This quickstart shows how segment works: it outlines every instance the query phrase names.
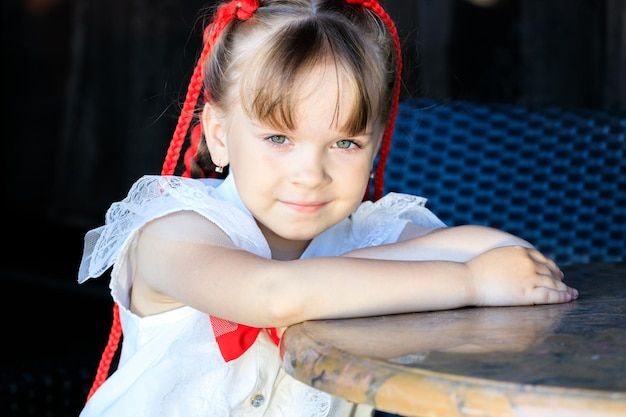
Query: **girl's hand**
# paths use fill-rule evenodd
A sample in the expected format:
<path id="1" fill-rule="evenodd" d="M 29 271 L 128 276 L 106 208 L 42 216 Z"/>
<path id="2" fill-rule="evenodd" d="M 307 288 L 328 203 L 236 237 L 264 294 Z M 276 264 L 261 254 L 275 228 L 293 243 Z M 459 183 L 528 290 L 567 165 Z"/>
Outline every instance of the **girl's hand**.
<path id="1" fill-rule="evenodd" d="M 568 286 L 562 282 L 563 274 L 554 262 L 535 249 L 518 246 L 508 246 L 489 250 L 467 262 L 473 283 L 475 306 L 498 306 L 544 304 L 548 304 L 568 302 L 578 297 L 578 291 Z"/>

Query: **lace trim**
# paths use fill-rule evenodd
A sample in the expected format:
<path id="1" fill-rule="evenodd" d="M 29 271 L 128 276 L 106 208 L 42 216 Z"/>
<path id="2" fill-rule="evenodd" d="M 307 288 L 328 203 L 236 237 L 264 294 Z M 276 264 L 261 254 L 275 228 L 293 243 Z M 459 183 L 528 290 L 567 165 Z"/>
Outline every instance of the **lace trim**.
<path id="1" fill-rule="evenodd" d="M 173 212 L 183 210 L 193 210 L 213 221 L 229 235 L 237 246 L 265 257 L 270 257 L 270 251 L 264 238 L 252 220 L 239 210 L 234 209 L 231 202 L 222 200 L 215 196 L 215 187 L 206 186 L 201 181 L 180 177 L 146 176 L 139 179 L 131 188 L 125 199 L 112 204 L 105 216 L 105 225 L 88 232 L 85 237 L 83 257 L 79 271 L 79 283 L 91 277 L 99 277 L 118 260 L 124 243 L 134 231 L 139 229 L 149 221 Z"/>
<path id="2" fill-rule="evenodd" d="M 419 196 L 397 193 L 390 193 L 376 202 L 364 202 L 352 216 L 353 224 L 353 232 L 360 247 L 376 246 L 389 242 L 389 234 L 397 230 L 399 224 L 404 226 L 408 221 L 429 229 L 444 227 L 444 223 L 429 210 L 425 207 L 427 199 Z M 405 219 L 404 224 L 398 222 Z"/>

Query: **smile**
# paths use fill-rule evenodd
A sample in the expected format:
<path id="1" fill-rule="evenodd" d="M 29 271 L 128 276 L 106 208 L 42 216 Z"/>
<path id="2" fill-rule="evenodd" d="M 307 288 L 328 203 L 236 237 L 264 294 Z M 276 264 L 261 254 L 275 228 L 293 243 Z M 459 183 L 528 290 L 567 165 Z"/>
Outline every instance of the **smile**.
<path id="1" fill-rule="evenodd" d="M 301 202 L 283 202 L 284 205 L 290 209 L 298 213 L 314 213 L 319 211 L 328 204 L 327 203 L 309 202 L 311 203 Z"/>

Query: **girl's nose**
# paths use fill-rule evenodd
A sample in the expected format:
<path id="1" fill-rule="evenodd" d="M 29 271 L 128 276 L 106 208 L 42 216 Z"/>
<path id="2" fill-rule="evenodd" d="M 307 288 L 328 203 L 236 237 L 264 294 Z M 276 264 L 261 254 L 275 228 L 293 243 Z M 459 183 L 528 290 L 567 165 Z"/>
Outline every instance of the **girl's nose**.
<path id="1" fill-rule="evenodd" d="M 317 152 L 307 151 L 303 150 L 295 155 L 291 162 L 291 180 L 293 183 L 303 187 L 315 187 L 325 183 L 330 179 L 326 168 L 326 162 L 324 156 Z"/>

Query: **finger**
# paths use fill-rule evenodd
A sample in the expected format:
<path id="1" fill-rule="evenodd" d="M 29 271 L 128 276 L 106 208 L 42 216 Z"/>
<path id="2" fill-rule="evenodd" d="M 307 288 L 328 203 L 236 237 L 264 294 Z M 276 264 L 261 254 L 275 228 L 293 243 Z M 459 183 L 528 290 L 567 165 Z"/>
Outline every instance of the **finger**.
<path id="1" fill-rule="evenodd" d="M 541 287 L 537 287 L 533 293 L 533 304 L 548 304 L 565 303 L 577 298 L 578 292 L 574 289 L 567 287 L 567 289 L 563 291 L 556 290 L 551 288 Z"/>
<path id="2" fill-rule="evenodd" d="M 569 287 L 559 278 L 555 277 L 550 274 L 542 274 L 538 274 L 539 279 L 537 282 L 537 287 L 541 287 L 546 288 L 552 290 L 563 292 L 568 291 L 570 287 Z"/>
<path id="3" fill-rule="evenodd" d="M 562 271 L 552 259 L 546 256 L 538 250 L 534 249 L 530 249 L 528 253 L 533 260 L 540 265 L 546 267 L 549 272 L 549 274 L 561 280 L 563 279 L 564 275 Z M 537 269 L 537 273 L 545 275 L 545 271 Z"/>
<path id="4" fill-rule="evenodd" d="M 544 264 L 537 264 L 535 270 L 538 275 L 545 276 L 552 279 L 559 281 L 563 281 L 564 275 L 562 271 L 553 263 L 546 263 Z"/>
<path id="5" fill-rule="evenodd" d="M 558 266 L 552 259 L 548 258 L 547 257 L 547 262 L 546 264 L 550 270 L 553 274 L 555 276 L 560 280 L 563 280 L 564 276 L 564 274 L 560 268 Z"/>
<path id="6" fill-rule="evenodd" d="M 577 289 L 571 287 L 566 284 L 561 280 L 554 279 L 543 275 L 538 283 L 537 288 L 543 288 L 549 291 L 557 292 L 562 293 L 566 293 L 570 295 L 572 299 L 577 299 L 579 294 Z"/>

